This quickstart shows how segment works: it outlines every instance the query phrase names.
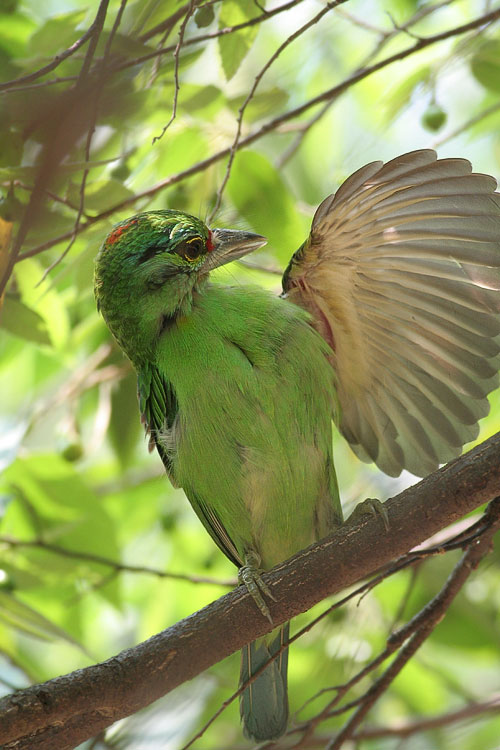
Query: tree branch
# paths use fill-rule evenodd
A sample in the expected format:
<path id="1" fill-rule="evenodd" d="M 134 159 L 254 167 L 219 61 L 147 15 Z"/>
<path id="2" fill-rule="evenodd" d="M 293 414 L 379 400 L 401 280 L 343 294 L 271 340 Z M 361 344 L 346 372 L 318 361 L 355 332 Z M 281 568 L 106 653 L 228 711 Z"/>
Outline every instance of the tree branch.
<path id="1" fill-rule="evenodd" d="M 407 738 L 412 735 L 466 721 L 481 715 L 500 712 L 500 695 L 496 695 L 490 699 L 480 703 L 474 702 L 454 711 L 435 716 L 408 722 L 401 722 L 381 727 L 374 727 L 368 728 L 353 735 L 353 740 L 389 738 Z M 320 745 L 323 749 L 325 743 Z"/>
<path id="2" fill-rule="evenodd" d="M 69 750 L 116 721 L 140 709 L 270 630 L 269 624 L 260 614 L 245 589 L 239 588 L 152 638 L 104 662 L 21 691 L 0 700 L 0 743 L 4 750 Z M 334 534 L 279 565 L 265 577 L 277 600 L 269 604 L 275 626 L 308 609 L 319 601 L 368 576 L 440 530 L 500 494 L 500 432 L 483 444 L 387 502 L 390 531 L 386 533 L 381 519 L 367 517 L 355 525 L 347 523 Z"/>

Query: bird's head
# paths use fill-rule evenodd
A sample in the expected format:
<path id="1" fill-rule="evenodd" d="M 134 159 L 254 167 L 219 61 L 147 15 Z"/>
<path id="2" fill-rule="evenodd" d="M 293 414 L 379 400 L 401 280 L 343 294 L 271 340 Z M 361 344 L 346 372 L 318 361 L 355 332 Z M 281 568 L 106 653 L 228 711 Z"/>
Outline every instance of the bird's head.
<path id="1" fill-rule="evenodd" d="M 193 301 L 193 295 L 203 287 L 211 270 L 240 257 L 265 244 L 266 239 L 259 235 L 244 231 L 221 229 L 210 230 L 200 219 L 188 214 L 172 210 L 158 210 L 141 213 L 117 224 L 106 238 L 97 256 L 95 266 L 95 292 L 97 304 L 113 334 L 130 357 L 150 346 L 169 322 L 180 316 L 189 314 Z"/>

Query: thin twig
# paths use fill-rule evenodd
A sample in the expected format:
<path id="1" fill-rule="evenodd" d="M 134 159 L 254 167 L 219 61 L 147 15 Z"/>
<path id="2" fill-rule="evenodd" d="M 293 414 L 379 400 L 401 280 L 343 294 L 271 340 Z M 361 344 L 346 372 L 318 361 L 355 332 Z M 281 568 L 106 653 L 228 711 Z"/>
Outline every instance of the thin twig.
<path id="1" fill-rule="evenodd" d="M 419 719 L 414 721 L 391 725 L 384 727 L 370 728 L 354 733 L 352 740 L 374 739 L 394 737 L 406 738 L 412 735 L 434 729 L 439 728 L 470 719 L 482 714 L 492 712 L 496 713 L 500 712 L 500 695 L 496 695 L 490 699 L 483 702 L 474 702 L 459 709 L 433 717 Z"/>
<path id="2" fill-rule="evenodd" d="M 236 132 L 231 147 L 225 173 L 217 193 L 214 207 L 209 216 L 207 221 L 210 224 L 220 208 L 223 193 L 229 179 L 233 163 L 240 139 L 244 114 L 248 105 L 252 99 L 259 84 L 266 72 L 286 48 L 310 28 L 318 23 L 324 15 L 347 0 L 333 0 L 332 2 L 328 2 L 316 15 L 290 35 L 275 51 L 262 68 L 255 78 L 252 86 L 238 112 Z"/>
<path id="3" fill-rule="evenodd" d="M 421 564 L 414 564 L 410 570 L 410 576 L 406 586 L 406 588 L 401 598 L 397 609 L 393 617 L 392 623 L 389 630 L 393 630 L 396 626 L 403 618 L 404 613 L 408 604 L 410 597 L 413 592 L 419 574 L 421 569 Z"/>
<path id="4" fill-rule="evenodd" d="M 59 77 L 47 80 L 42 82 L 13 87 L 6 92 L 0 92 L 0 94 L 5 95 L 9 93 L 18 92 L 22 91 L 23 92 L 32 90 L 37 89 L 44 88 L 63 83 L 73 83 L 77 81 L 78 75 L 73 75 L 75 76 Z"/>
<path id="5" fill-rule="evenodd" d="M 165 45 L 170 34 L 176 22 L 170 16 L 171 23 L 166 26 L 163 32 L 162 36 L 160 40 L 157 44 L 157 50 L 162 49 Z M 146 88 L 150 88 L 153 84 L 159 72 L 161 65 L 162 59 L 159 55 L 154 61 L 151 74 Z M 178 16 L 178 12 L 173 15 Z"/>
<path id="6" fill-rule="evenodd" d="M 54 544 L 46 542 L 42 539 L 28 540 L 21 540 L 8 536 L 0 536 L 0 543 L 12 548 L 30 548 L 41 549 L 66 558 L 80 560 L 112 568 L 113 574 L 124 572 L 150 575 L 160 578 L 178 580 L 198 584 L 210 584 L 227 587 L 234 587 L 237 579 L 216 579 L 205 576 L 191 576 L 186 574 L 174 573 L 151 567 L 131 565 L 112 560 L 100 555 L 73 550 Z"/>
<path id="7" fill-rule="evenodd" d="M 179 29 L 179 38 L 173 54 L 174 58 L 174 96 L 171 117 L 158 136 L 153 136 L 152 145 L 163 137 L 165 133 L 176 118 L 178 99 L 180 89 L 179 78 L 179 56 L 181 48 L 183 44 L 185 31 L 189 20 L 192 14 L 195 4 L 194 0 L 190 0 L 188 9 Z"/>
<path id="8" fill-rule="evenodd" d="M 500 111 L 500 101 L 484 109 L 474 116 L 470 118 L 455 129 L 434 141 L 431 147 L 436 148 L 451 140 L 457 136 L 468 130 L 468 129 L 489 116 Z"/>
<path id="9" fill-rule="evenodd" d="M 322 108 L 311 118 L 305 123 L 300 125 L 298 129 L 299 131 L 297 135 L 289 146 L 282 153 L 276 163 L 277 170 L 281 170 L 296 152 L 299 148 L 307 134 L 314 125 L 322 119 L 325 114 L 329 111 L 335 100 L 332 99 L 324 104 Z"/>
<path id="10" fill-rule="evenodd" d="M 283 269 L 278 268 L 273 266 L 264 265 L 257 263 L 252 262 L 241 259 L 238 259 L 238 264 L 250 269 L 274 275 L 283 276 Z"/>
<path id="11" fill-rule="evenodd" d="M 74 205 L 68 198 L 64 198 L 49 190 L 44 191 L 48 197 L 56 203 L 59 203 L 73 210 L 74 211 L 78 211 L 78 206 Z M 29 192 L 31 192 L 35 189 L 33 185 L 28 185 L 19 180 L 14 180 L 12 183 L 13 187 Z M 91 218 L 90 215 L 84 213 L 85 218 L 87 219 Z"/>
<path id="12" fill-rule="evenodd" d="M 67 404 L 80 396 L 85 392 L 102 383 L 119 380 L 131 370 L 128 361 L 119 366 L 111 364 L 105 367 L 100 367 L 112 350 L 111 345 L 106 343 L 102 345 L 96 350 L 81 364 L 75 369 L 70 376 L 50 398 L 43 400 L 32 406 L 27 433 L 44 414 L 51 413 L 62 404 Z"/>
<path id="13" fill-rule="evenodd" d="M 96 123 L 105 77 L 106 64 L 111 52 L 112 43 L 120 24 L 128 0 L 122 0 L 105 47 L 102 65 L 95 88 L 95 92 L 92 109 L 92 116 L 87 133 L 85 147 L 85 165 L 80 185 L 78 210 L 69 244 L 60 256 L 46 268 L 37 286 L 43 282 L 54 268 L 64 259 L 71 249 L 77 237 L 82 216 L 84 212 L 86 182 L 90 169 L 90 151 Z M 79 76 L 81 82 L 83 76 L 88 76 L 99 38 L 104 26 L 105 17 L 104 15 L 100 28 L 97 28 Z"/>

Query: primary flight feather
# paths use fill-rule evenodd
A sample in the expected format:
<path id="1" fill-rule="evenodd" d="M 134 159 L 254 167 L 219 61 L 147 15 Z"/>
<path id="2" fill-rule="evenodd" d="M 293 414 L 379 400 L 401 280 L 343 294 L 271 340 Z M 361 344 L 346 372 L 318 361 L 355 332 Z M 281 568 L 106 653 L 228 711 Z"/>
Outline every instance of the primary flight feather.
<path id="1" fill-rule="evenodd" d="M 140 409 L 152 447 L 156 447 L 174 486 L 182 487 L 201 521 L 220 549 L 241 569 L 241 576 L 264 613 L 267 589 L 258 575 L 336 528 L 343 521 L 332 456 L 331 421 L 335 422 L 358 456 L 396 477 L 404 468 L 423 476 L 459 454 L 463 445 L 478 435 L 478 420 L 488 412 L 487 394 L 497 386 L 500 363 L 500 199 L 494 178 L 473 172 L 465 159 L 438 159 L 432 150 L 407 153 L 385 164 L 374 162 L 357 171 L 317 208 L 309 237 L 294 254 L 284 275 L 281 298 L 254 286 L 211 285 L 208 272 L 265 244 L 265 238 L 248 232 L 212 229 L 193 216 L 172 210 L 147 211 L 118 224 L 107 237 L 96 259 L 95 289 L 98 305 L 111 331 L 137 370 Z M 240 704 L 245 734 L 256 741 L 278 738 L 285 730 L 288 716 L 286 681 L 287 653 L 285 649 L 243 693 Z M 287 625 L 246 647 L 242 654 L 242 685 L 281 648 L 289 636 Z"/>

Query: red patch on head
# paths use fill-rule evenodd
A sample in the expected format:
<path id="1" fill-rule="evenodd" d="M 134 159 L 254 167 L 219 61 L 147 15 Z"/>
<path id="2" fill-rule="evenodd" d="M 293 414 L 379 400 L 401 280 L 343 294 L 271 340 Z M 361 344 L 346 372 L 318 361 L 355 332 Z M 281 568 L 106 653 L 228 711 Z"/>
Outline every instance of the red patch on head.
<path id="1" fill-rule="evenodd" d="M 209 229 L 208 236 L 208 238 L 206 242 L 206 246 L 207 252 L 212 252 L 214 249 L 214 245 L 212 239 L 212 233 Z"/>
<path id="2" fill-rule="evenodd" d="M 112 245 L 118 240 L 125 230 L 126 230 L 131 226 L 137 223 L 137 220 L 133 219 L 127 223 L 118 227 L 111 232 L 106 241 L 106 246 Z"/>

